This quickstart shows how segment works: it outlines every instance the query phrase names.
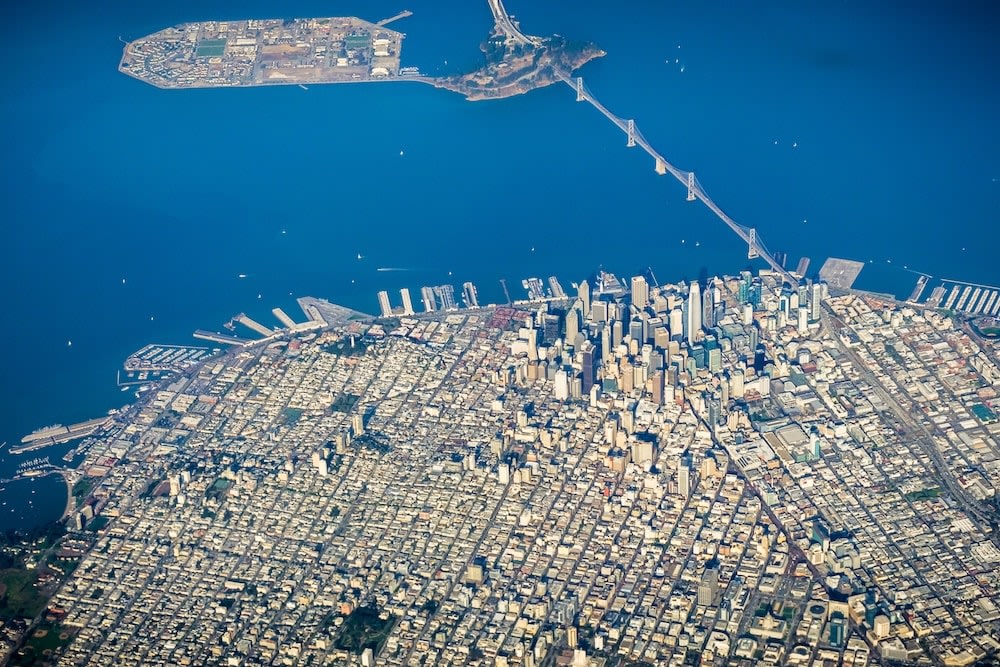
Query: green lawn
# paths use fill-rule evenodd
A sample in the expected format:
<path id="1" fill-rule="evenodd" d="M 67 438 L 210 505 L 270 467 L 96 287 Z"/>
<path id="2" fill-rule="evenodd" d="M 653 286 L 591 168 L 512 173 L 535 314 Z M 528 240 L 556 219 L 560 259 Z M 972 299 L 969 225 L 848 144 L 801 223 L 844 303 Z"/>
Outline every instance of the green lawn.
<path id="1" fill-rule="evenodd" d="M 71 642 L 74 634 L 56 624 L 43 624 L 33 632 L 26 642 L 22 652 L 16 655 L 12 661 L 13 665 L 29 665 L 44 664 L 49 655 L 56 650 L 65 646 Z"/>
<path id="2" fill-rule="evenodd" d="M 0 570 L 0 585 L 3 589 L 3 594 L 0 598 L 0 617 L 9 619 L 21 617 L 32 618 L 38 614 L 45 606 L 47 599 L 34 585 L 37 579 L 37 574 L 34 570 L 14 569 Z"/>
<path id="3" fill-rule="evenodd" d="M 220 39 L 206 39 L 200 41 L 196 49 L 195 57 L 208 57 L 223 56 L 226 43 L 225 37 Z"/>

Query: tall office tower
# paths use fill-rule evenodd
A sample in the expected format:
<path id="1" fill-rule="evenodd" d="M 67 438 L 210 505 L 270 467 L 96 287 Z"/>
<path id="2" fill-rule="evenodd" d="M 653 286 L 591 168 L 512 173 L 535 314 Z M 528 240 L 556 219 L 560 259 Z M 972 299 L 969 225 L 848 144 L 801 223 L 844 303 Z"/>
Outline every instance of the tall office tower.
<path id="1" fill-rule="evenodd" d="M 580 332 L 580 317 L 576 304 L 567 311 L 566 320 L 566 332 L 565 341 L 566 345 L 576 347 L 577 343 L 577 338 Z"/>
<path id="2" fill-rule="evenodd" d="M 715 325 L 725 316 L 725 301 L 722 295 L 722 282 L 718 277 L 714 277 L 712 285 L 712 299 L 714 311 L 713 316 Z"/>
<path id="3" fill-rule="evenodd" d="M 797 289 L 799 304 L 800 307 L 804 307 L 808 304 L 809 292 L 809 285 L 812 285 L 811 281 L 807 283 L 808 282 L 804 282 L 800 283 Z"/>
<path id="4" fill-rule="evenodd" d="M 581 394 L 588 395 L 595 382 L 596 371 L 595 366 L 595 346 L 589 341 L 584 341 L 581 347 L 581 355 L 580 355 L 582 367 L 581 378 Z"/>
<path id="5" fill-rule="evenodd" d="M 425 312 L 433 312 L 435 309 L 435 303 L 434 292 L 432 288 L 427 286 L 421 288 L 422 299 Z"/>
<path id="6" fill-rule="evenodd" d="M 639 310 L 645 309 L 649 302 L 649 286 L 646 280 L 643 276 L 636 276 L 631 278 L 631 300 L 632 306 Z"/>
<path id="7" fill-rule="evenodd" d="M 383 290 L 378 292 L 378 299 L 380 306 L 382 317 L 390 317 L 392 314 L 392 310 L 387 291 Z"/>
<path id="8" fill-rule="evenodd" d="M 766 347 L 762 344 L 758 343 L 755 348 L 753 366 L 757 374 L 761 374 L 767 362 L 766 353 Z"/>
<path id="9" fill-rule="evenodd" d="M 818 281 L 809 286 L 809 319 L 814 322 L 820 319 L 823 294 L 823 285 Z"/>
<path id="10" fill-rule="evenodd" d="M 410 294 L 408 288 L 401 288 L 400 293 L 403 305 L 403 315 L 413 315 L 414 313 L 413 306 Z"/>
<path id="11" fill-rule="evenodd" d="M 478 296 L 476 288 L 472 282 L 465 282 L 463 285 L 463 298 L 467 308 L 479 308 Z"/>
<path id="12" fill-rule="evenodd" d="M 702 325 L 707 329 L 714 327 L 716 323 L 715 317 L 714 290 L 710 284 L 704 295 L 702 307 Z"/>
<path id="13" fill-rule="evenodd" d="M 689 343 L 697 339 L 702 329 L 702 305 L 700 284 L 696 281 L 693 281 L 690 286 L 687 302 L 688 306 L 687 311 L 687 324 L 686 337 Z"/>
<path id="14" fill-rule="evenodd" d="M 608 365 L 609 360 L 613 359 L 613 354 L 611 336 L 611 327 L 606 324 L 601 328 L 601 356 L 606 366 Z"/>
<path id="15" fill-rule="evenodd" d="M 743 271 L 740 275 L 740 280 L 738 288 L 738 299 L 740 304 L 745 304 L 750 303 L 753 275 L 748 271 Z"/>
<path id="16" fill-rule="evenodd" d="M 740 399 L 744 398 L 745 388 L 744 372 L 738 369 L 737 370 L 727 371 L 727 375 L 729 383 L 730 396 L 735 399 Z"/>
<path id="17" fill-rule="evenodd" d="M 718 561 L 713 558 L 707 565 L 697 590 L 698 605 L 709 607 L 716 604 L 718 596 L 718 580 L 719 576 L 718 565 Z"/>
<path id="18" fill-rule="evenodd" d="M 709 371 L 713 373 L 718 373 L 722 367 L 722 353 L 721 349 L 716 341 L 713 338 L 710 345 L 706 345 L 705 352 L 705 364 Z"/>
<path id="19" fill-rule="evenodd" d="M 569 398 L 569 377 L 565 369 L 560 369 L 555 373 L 554 386 L 554 395 L 557 400 L 565 400 Z"/>
<path id="20" fill-rule="evenodd" d="M 604 322 L 608 321 L 608 304 L 603 301 L 596 301 L 591 304 L 591 319 L 595 322 Z"/>
<path id="21" fill-rule="evenodd" d="M 653 332 L 653 339 L 654 345 L 657 349 L 666 350 L 669 343 L 669 332 L 666 326 L 657 326 Z"/>
<path id="22" fill-rule="evenodd" d="M 558 315 L 552 314 L 545 314 L 542 318 L 542 326 L 543 340 L 548 344 L 553 344 L 560 336 L 560 319 Z"/>
<path id="23" fill-rule="evenodd" d="M 651 391 L 653 403 L 657 405 L 664 405 L 664 376 L 663 372 L 658 370 L 650 378 L 652 385 Z"/>
<path id="24" fill-rule="evenodd" d="M 714 428 L 722 423 L 722 406 L 721 391 L 717 391 L 706 396 L 705 400 L 708 416 L 707 420 L 710 427 Z"/>
<path id="25" fill-rule="evenodd" d="M 790 295 L 786 293 L 780 295 L 778 305 L 778 311 L 783 314 L 786 318 L 790 315 L 791 311 L 791 302 Z"/>
<path id="26" fill-rule="evenodd" d="M 622 322 L 615 320 L 611 325 L 611 345 L 616 348 L 621 343 L 624 334 Z"/>
<path id="27" fill-rule="evenodd" d="M 681 496 L 685 498 L 690 498 L 690 470 L 687 457 L 684 454 L 678 461 L 678 491 Z"/>
<path id="28" fill-rule="evenodd" d="M 623 315 L 623 311 L 627 310 L 627 306 L 623 306 L 623 304 L 613 301 L 606 303 L 607 309 L 607 320 L 619 320 L 626 319 L 627 315 Z"/>
<path id="29" fill-rule="evenodd" d="M 631 339 L 641 346 L 645 339 L 645 322 L 642 320 L 630 320 L 628 327 L 628 333 Z"/>
<path id="30" fill-rule="evenodd" d="M 582 310 L 585 321 L 590 314 L 591 304 L 591 293 L 589 281 L 585 279 L 578 285 L 578 296 L 582 304 Z"/>
<path id="31" fill-rule="evenodd" d="M 671 310 L 669 318 L 669 335 L 671 339 L 681 340 L 684 335 L 683 327 L 684 317 L 682 309 L 678 307 Z"/>

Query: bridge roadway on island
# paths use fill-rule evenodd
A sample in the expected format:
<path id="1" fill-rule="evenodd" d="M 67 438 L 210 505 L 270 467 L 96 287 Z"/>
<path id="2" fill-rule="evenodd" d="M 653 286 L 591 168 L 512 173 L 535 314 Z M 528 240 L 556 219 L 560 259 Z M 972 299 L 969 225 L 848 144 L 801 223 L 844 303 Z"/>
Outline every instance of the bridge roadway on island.
<path id="1" fill-rule="evenodd" d="M 756 229 L 738 224 L 711 199 L 695 177 L 694 173 L 680 170 L 663 157 L 639 132 L 633 120 L 622 119 L 606 108 L 584 85 L 582 77 L 574 78 L 564 71 L 556 70 L 555 75 L 577 92 L 577 101 L 587 101 L 626 134 L 628 147 L 638 146 L 654 158 L 656 171 L 660 174 L 669 173 L 688 189 L 688 201 L 700 200 L 742 240 L 748 245 L 748 259 L 761 258 L 777 273 L 793 286 L 797 286 L 800 278 L 785 269 L 766 248 L 756 233 Z M 494 18 L 496 27 L 510 39 L 522 44 L 537 44 L 536 39 L 525 35 L 513 23 L 501 0 L 487 0 Z"/>

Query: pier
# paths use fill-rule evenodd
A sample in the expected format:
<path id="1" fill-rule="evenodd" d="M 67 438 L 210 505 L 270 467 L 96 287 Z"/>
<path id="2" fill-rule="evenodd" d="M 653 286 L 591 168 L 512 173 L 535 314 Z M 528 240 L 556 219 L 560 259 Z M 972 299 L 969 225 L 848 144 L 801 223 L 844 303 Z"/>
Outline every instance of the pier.
<path id="1" fill-rule="evenodd" d="M 112 417 L 106 416 L 67 426 L 59 425 L 41 429 L 23 437 L 20 446 L 12 446 L 9 451 L 15 455 L 89 436 L 111 421 Z"/>
<path id="2" fill-rule="evenodd" d="M 321 324 L 323 327 L 344 325 L 351 321 L 373 319 L 371 315 L 364 313 L 332 303 L 326 300 L 308 296 L 298 298 L 297 301 L 304 314 L 313 322 Z"/>
<path id="3" fill-rule="evenodd" d="M 925 275 L 918 276 L 918 278 L 915 286 L 908 299 L 908 301 L 917 303 L 927 284 L 929 277 Z"/>
<path id="4" fill-rule="evenodd" d="M 288 316 L 280 307 L 272 308 L 273 315 L 286 327 L 290 329 L 296 329 L 297 323 Z"/>
<path id="5" fill-rule="evenodd" d="M 252 340 L 235 336 L 199 329 L 193 333 L 193 337 L 204 340 L 229 345 L 245 346 L 253 342 Z"/>
<path id="6" fill-rule="evenodd" d="M 378 21 L 375 25 L 381 26 L 385 26 L 393 22 L 412 16 L 413 12 L 409 10 L 404 10 L 391 17 Z"/>
<path id="7" fill-rule="evenodd" d="M 244 313 L 240 313 L 232 319 L 235 321 L 256 332 L 265 337 L 271 336 L 274 332 L 274 331 L 255 321 Z"/>

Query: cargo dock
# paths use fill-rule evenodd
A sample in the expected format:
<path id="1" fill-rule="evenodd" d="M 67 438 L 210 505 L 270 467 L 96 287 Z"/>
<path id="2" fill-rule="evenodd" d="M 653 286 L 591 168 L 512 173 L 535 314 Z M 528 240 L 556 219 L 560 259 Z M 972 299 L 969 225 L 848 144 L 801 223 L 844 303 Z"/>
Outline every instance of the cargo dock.
<path id="1" fill-rule="evenodd" d="M 289 329 L 296 329 L 297 323 L 288 316 L 282 308 L 277 307 L 272 309 L 273 314 L 283 325 Z"/>
<path id="2" fill-rule="evenodd" d="M 355 320 L 362 320 L 371 319 L 373 316 L 342 306 L 332 303 L 326 300 L 312 297 L 299 297 L 297 301 L 304 314 L 311 320 L 324 326 L 339 326 Z"/>
<path id="3" fill-rule="evenodd" d="M 232 319 L 235 321 L 260 334 L 261 336 L 266 337 L 270 336 L 275 333 L 274 331 L 254 320 L 244 313 L 240 313 Z"/>
<path id="4" fill-rule="evenodd" d="M 929 280 L 929 276 L 925 275 L 920 275 L 917 280 L 915 286 L 908 299 L 909 302 L 917 303 L 921 296 Z"/>
<path id="5" fill-rule="evenodd" d="M 245 346 L 253 342 L 252 340 L 235 336 L 200 329 L 193 332 L 193 337 L 200 339 L 223 344 Z"/>
<path id="6" fill-rule="evenodd" d="M 106 416 L 67 426 L 56 425 L 40 429 L 23 437 L 20 445 L 11 446 L 10 453 L 15 455 L 89 436 L 96 432 L 111 421 L 112 417 Z"/>

